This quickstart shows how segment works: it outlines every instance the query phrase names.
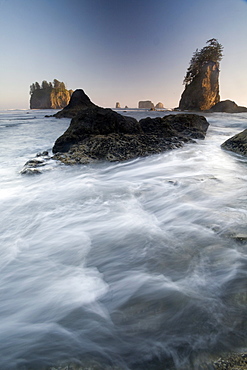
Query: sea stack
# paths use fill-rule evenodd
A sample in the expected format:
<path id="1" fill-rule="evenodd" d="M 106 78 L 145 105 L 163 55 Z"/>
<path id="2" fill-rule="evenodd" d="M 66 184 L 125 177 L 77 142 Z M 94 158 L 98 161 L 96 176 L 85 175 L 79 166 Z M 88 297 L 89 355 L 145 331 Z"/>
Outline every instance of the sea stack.
<path id="1" fill-rule="evenodd" d="M 152 109 L 154 108 L 154 104 L 150 101 L 149 100 L 145 101 L 139 101 L 138 106 L 139 109 Z"/>
<path id="2" fill-rule="evenodd" d="M 181 97 L 179 104 L 179 110 L 192 110 L 197 111 L 208 110 L 220 101 L 219 88 L 219 67 L 218 63 L 214 62 L 209 62 L 204 65 L 199 73 L 195 77 L 191 83 L 187 85 Z"/>
<path id="3" fill-rule="evenodd" d="M 198 52 L 198 48 L 194 53 L 192 57 L 184 79 L 185 89 L 181 97 L 179 104 L 179 110 L 203 111 L 208 110 L 220 101 L 219 88 L 219 63 L 222 58 L 223 46 L 214 38 L 207 41 L 207 45 Z"/>
<path id="4" fill-rule="evenodd" d="M 39 82 L 33 83 L 30 87 L 30 109 L 61 109 L 65 107 L 69 103 L 71 96 L 73 92 L 72 90 L 67 90 L 64 83 L 59 81 L 55 79 L 52 84 L 51 82 L 43 81 L 40 87 Z"/>

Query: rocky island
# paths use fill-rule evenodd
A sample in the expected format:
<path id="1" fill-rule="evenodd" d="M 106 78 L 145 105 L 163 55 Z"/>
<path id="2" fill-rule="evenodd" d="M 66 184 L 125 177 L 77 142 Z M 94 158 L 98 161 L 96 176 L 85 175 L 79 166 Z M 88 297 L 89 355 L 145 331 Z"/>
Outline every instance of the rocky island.
<path id="1" fill-rule="evenodd" d="M 84 164 L 99 160 L 116 161 L 121 161 L 145 156 L 180 147 L 187 143 L 194 142 L 194 139 L 204 139 L 209 124 L 203 116 L 192 114 L 172 114 L 162 117 L 140 119 L 139 123 L 135 118 L 124 116 L 110 109 L 103 108 L 96 105 L 90 100 L 83 90 L 76 90 L 71 97 L 70 103 L 60 112 L 54 115 L 56 118 L 67 117 L 73 117 L 69 127 L 62 136 L 57 139 L 53 148 L 54 158 L 59 160 L 67 164 Z"/>
<path id="2" fill-rule="evenodd" d="M 184 80 L 185 88 L 180 100 L 179 105 L 179 110 L 187 110 L 202 111 L 210 109 L 213 106 L 220 101 L 219 88 L 219 62 L 222 58 L 222 54 L 223 46 L 215 39 L 207 40 L 207 45 L 199 51 L 197 50 L 193 55 Z"/>
<path id="3" fill-rule="evenodd" d="M 69 102 L 73 91 L 71 90 L 67 90 L 64 83 L 54 79 L 53 83 L 45 81 L 43 81 L 41 85 L 37 82 L 33 83 L 30 87 L 30 109 L 61 109 L 66 106 Z"/>

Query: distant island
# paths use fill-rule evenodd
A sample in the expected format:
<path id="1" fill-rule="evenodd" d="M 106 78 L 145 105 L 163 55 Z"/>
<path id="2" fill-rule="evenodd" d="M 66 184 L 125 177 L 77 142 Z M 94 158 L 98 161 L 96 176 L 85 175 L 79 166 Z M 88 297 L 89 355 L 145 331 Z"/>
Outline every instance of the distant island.
<path id="1" fill-rule="evenodd" d="M 61 109 L 68 105 L 72 94 L 74 90 L 67 90 L 64 82 L 60 82 L 60 81 L 54 78 L 53 83 L 45 81 L 46 80 L 42 81 L 41 85 L 37 82 L 33 83 L 30 87 L 30 109 Z"/>

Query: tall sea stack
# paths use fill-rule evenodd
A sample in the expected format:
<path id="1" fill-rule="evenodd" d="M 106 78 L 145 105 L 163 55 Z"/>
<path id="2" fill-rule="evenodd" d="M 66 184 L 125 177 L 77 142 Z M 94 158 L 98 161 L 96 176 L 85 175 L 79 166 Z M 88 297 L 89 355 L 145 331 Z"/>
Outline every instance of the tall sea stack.
<path id="1" fill-rule="evenodd" d="M 220 101 L 219 88 L 219 66 L 217 62 L 209 62 L 204 65 L 199 73 L 195 77 L 191 83 L 187 86 L 182 94 L 181 99 L 179 103 L 179 109 L 184 110 L 197 110 L 197 111 L 210 109 L 213 106 Z"/>
<path id="2" fill-rule="evenodd" d="M 207 41 L 207 45 L 200 50 L 197 49 L 194 53 L 192 57 L 184 79 L 185 89 L 181 97 L 179 104 L 179 109 L 184 110 L 201 111 L 208 110 L 220 101 L 219 88 L 219 62 L 221 61 L 223 54 L 222 55 L 223 48 L 221 44 L 214 38 Z"/>

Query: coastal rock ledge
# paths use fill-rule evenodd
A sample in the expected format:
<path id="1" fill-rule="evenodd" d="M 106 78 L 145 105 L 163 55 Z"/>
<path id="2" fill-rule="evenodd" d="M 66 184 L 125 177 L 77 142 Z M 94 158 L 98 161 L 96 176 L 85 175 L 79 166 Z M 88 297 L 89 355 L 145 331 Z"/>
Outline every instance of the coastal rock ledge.
<path id="1" fill-rule="evenodd" d="M 186 143 L 194 142 L 194 139 L 204 139 L 209 124 L 203 116 L 192 114 L 173 114 L 162 117 L 140 119 L 139 123 L 135 118 L 124 116 L 112 110 L 99 107 L 94 105 L 88 108 L 84 107 L 71 121 L 69 128 L 57 139 L 53 148 L 54 158 L 68 164 L 84 164 L 100 160 L 113 161 L 122 161 L 158 153 L 183 146 Z"/>

